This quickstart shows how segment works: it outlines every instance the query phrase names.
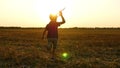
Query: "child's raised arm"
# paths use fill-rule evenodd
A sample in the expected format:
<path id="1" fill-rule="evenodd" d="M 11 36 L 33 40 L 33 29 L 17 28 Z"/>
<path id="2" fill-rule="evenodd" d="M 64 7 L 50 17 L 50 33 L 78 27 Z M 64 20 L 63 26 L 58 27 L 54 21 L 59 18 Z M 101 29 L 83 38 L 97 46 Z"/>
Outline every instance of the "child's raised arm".
<path id="1" fill-rule="evenodd" d="M 60 25 L 65 23 L 65 18 L 63 16 L 62 11 L 59 11 L 59 15 L 61 16 L 62 20 L 63 21 L 58 23 L 60 23 Z"/>

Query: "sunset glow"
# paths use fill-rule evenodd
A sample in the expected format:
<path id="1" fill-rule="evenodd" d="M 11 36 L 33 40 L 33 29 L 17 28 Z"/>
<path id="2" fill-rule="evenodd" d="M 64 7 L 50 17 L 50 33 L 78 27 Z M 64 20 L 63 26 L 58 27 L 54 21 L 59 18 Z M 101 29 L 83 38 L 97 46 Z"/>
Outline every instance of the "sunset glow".
<path id="1" fill-rule="evenodd" d="M 58 14 L 60 10 L 63 10 L 63 14 L 68 18 L 70 18 L 67 16 L 71 15 L 71 10 L 70 12 L 71 9 L 70 8 L 72 5 L 72 1 L 66 0 L 43 0 L 41 3 L 41 0 L 37 0 L 36 2 L 35 9 L 36 13 L 37 12 L 40 17 L 42 17 L 43 20 L 47 22 L 45 23 L 49 23 L 47 21 L 49 20 L 48 16 L 50 15 L 48 14 Z"/>
<path id="2" fill-rule="evenodd" d="M 63 14 L 66 20 L 66 24 L 60 27 L 120 27 L 120 0 L 1 0 L 0 3 L 0 10 L 1 8 L 0 15 L 0 22 L 1 22 L 0 26 L 12 26 L 29 27 L 44 27 L 48 22 L 49 24 L 49 14 L 51 13 L 55 14 L 59 12 L 58 11 L 64 8 L 66 9 L 64 11 L 63 9 Z"/>

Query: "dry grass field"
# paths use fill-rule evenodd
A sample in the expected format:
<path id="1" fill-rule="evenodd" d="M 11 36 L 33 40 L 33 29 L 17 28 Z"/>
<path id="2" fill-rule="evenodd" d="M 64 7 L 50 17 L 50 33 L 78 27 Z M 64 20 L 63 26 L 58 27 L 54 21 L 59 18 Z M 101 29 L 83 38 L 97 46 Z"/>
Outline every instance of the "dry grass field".
<path id="1" fill-rule="evenodd" d="M 58 47 L 56 51 L 56 59 L 55 61 L 51 61 L 50 58 L 50 53 L 46 50 L 47 40 L 42 40 L 41 38 L 43 30 L 44 29 L 0 29 L 0 68 L 120 68 L 120 29 L 59 29 L 59 34 Z M 61 56 L 64 52 L 68 53 L 69 56 L 66 58 L 64 58 Z"/>

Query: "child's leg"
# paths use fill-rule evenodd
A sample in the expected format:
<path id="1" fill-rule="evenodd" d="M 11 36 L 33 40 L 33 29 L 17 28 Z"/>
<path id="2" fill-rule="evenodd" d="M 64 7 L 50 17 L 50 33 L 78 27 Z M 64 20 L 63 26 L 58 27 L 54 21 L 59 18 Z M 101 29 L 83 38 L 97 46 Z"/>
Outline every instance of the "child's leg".
<path id="1" fill-rule="evenodd" d="M 52 40 L 50 39 L 48 39 L 47 51 L 48 49 L 50 51 L 52 47 Z"/>
<path id="2" fill-rule="evenodd" d="M 55 52 L 57 45 L 57 39 L 53 39 L 53 47 L 52 54 L 52 58 L 56 57 L 55 56 Z"/>

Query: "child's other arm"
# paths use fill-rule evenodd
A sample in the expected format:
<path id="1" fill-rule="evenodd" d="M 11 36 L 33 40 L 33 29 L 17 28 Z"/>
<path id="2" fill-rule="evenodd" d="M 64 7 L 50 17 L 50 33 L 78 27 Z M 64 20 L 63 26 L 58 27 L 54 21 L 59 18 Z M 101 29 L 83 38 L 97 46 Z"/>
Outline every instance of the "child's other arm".
<path id="1" fill-rule="evenodd" d="M 46 27 L 45 30 L 44 30 L 42 35 L 42 39 L 44 39 L 44 37 L 47 31 Z"/>

